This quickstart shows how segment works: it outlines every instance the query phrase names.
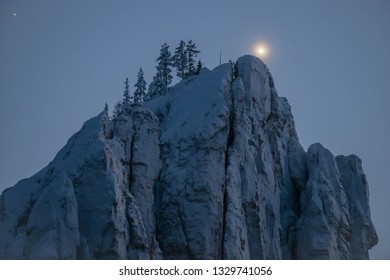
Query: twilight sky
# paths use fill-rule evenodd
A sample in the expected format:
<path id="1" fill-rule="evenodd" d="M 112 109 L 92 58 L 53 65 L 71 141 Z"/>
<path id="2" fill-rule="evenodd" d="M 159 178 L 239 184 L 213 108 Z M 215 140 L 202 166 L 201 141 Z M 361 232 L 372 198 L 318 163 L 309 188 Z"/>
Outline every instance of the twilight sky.
<path id="1" fill-rule="evenodd" d="M 0 192 L 23 178 L 31 176 L 49 163 L 71 135 L 80 129 L 84 121 L 98 114 L 108 102 L 110 109 L 122 97 L 125 77 L 129 77 L 133 86 L 139 67 L 143 67 L 148 84 L 155 73 L 154 69 L 161 44 L 167 42 L 173 51 L 180 40 L 193 40 L 201 51 L 200 57 L 206 67 L 211 69 L 217 66 L 221 49 L 223 63 L 252 52 L 256 43 L 262 42 L 269 47 L 269 56 L 263 59 L 270 69 L 279 95 L 287 97 L 291 106 L 302 145 L 307 149 L 311 143 L 319 142 L 336 154 L 357 154 L 363 161 L 363 166 L 369 183 L 372 218 L 379 236 L 379 243 L 370 253 L 372 259 L 390 259 L 390 190 L 387 177 L 390 173 L 390 32 L 390 0 L 298 0 L 294 1 L 244 0 L 239 1 L 217 0 L 147 0 L 143 1 L 119 0 L 0 0 Z"/>

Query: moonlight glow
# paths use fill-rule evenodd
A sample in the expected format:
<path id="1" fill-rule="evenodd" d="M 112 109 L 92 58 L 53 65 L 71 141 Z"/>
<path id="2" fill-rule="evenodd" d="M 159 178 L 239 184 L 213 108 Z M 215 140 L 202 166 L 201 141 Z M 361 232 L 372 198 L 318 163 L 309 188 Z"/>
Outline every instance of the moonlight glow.
<path id="1" fill-rule="evenodd" d="M 261 58 L 265 58 L 269 56 L 269 51 L 268 47 L 264 44 L 257 44 L 253 47 L 253 51 L 254 55 L 255 55 Z"/>

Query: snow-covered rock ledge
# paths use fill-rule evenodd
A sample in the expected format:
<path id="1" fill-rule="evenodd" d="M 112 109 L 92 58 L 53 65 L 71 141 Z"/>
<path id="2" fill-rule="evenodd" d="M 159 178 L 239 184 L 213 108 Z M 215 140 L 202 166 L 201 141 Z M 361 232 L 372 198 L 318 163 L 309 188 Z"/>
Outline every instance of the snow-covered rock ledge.
<path id="1" fill-rule="evenodd" d="M 319 144 L 313 144 L 306 153 L 299 143 L 290 107 L 286 99 L 278 96 L 269 69 L 255 56 L 243 56 L 237 62 L 238 75 L 232 75 L 230 64 L 225 64 L 184 81 L 171 88 L 167 94 L 145 104 L 134 104 L 114 121 L 104 112 L 86 122 L 78 133 L 72 136 L 49 165 L 33 176 L 4 191 L 0 198 L 0 259 L 368 259 L 368 250 L 379 241 L 370 217 L 368 186 L 358 156 L 335 156 Z"/>

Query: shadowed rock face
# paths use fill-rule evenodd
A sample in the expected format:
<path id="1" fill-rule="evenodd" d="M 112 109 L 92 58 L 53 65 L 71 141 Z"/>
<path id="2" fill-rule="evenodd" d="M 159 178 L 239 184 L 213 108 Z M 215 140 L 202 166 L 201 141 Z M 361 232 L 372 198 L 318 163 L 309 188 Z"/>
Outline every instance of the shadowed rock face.
<path id="1" fill-rule="evenodd" d="M 360 159 L 355 156 L 335 156 L 319 144 L 313 144 L 306 153 L 299 143 L 290 107 L 286 99 L 278 96 L 268 69 L 259 59 L 252 56 L 243 56 L 237 62 L 238 73 L 233 78 L 230 65 L 222 65 L 211 71 L 203 69 L 200 75 L 188 78 L 170 89 L 167 94 L 145 104 L 130 105 L 116 120 L 110 120 L 105 112 L 86 122 L 80 131 L 73 135 L 51 163 L 35 175 L 4 191 L 0 200 L 0 258 L 5 259 L 342 259 L 367 259 L 369 249 L 377 243 L 377 236 L 371 220 L 368 199 L 368 185 L 362 170 Z"/>
<path id="2" fill-rule="evenodd" d="M 337 165 L 340 172 L 341 181 L 348 197 L 348 208 L 350 215 L 351 235 L 350 248 L 351 246 L 352 259 L 369 259 L 368 250 L 377 244 L 378 238 L 370 217 L 369 198 L 369 193 L 368 184 L 362 168 L 362 161 L 355 155 L 351 155 L 349 156 L 337 156 L 336 159 Z"/>

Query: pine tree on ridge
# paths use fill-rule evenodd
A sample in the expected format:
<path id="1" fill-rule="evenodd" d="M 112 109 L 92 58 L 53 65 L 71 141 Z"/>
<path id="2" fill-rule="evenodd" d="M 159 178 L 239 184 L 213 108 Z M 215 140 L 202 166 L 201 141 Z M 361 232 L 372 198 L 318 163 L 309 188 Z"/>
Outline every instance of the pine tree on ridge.
<path id="1" fill-rule="evenodd" d="M 153 98 L 165 94 L 168 87 L 172 81 L 173 78 L 171 74 L 172 70 L 172 59 L 171 54 L 169 50 L 169 45 L 165 42 L 161 47 L 160 52 L 160 56 L 155 60 L 159 62 L 156 68 L 157 72 L 153 79 L 152 83 L 150 84 L 148 94 L 149 94 L 149 98 Z"/>
<path id="2" fill-rule="evenodd" d="M 114 107 L 113 114 L 113 119 L 115 120 L 122 112 L 122 104 L 119 100 L 115 105 Z"/>
<path id="3" fill-rule="evenodd" d="M 136 89 L 135 88 L 134 95 L 134 102 L 137 103 L 145 101 L 147 101 L 148 98 L 146 92 L 146 82 L 144 78 L 144 73 L 142 69 L 143 68 L 140 68 L 137 77 L 137 81 L 135 85 L 134 85 Z"/>
<path id="4" fill-rule="evenodd" d="M 185 79 L 187 77 L 188 73 L 188 60 L 186 47 L 186 43 L 182 40 L 181 40 L 178 47 L 176 49 L 173 58 L 173 66 L 176 68 L 177 72 L 177 76 L 181 78 L 181 79 Z"/>
<path id="5" fill-rule="evenodd" d="M 131 100 L 129 88 L 129 82 L 128 78 L 126 78 L 125 83 L 125 88 L 123 96 L 123 105 L 126 105 L 131 104 Z"/>
<path id="6" fill-rule="evenodd" d="M 197 50 L 195 43 L 194 44 L 192 40 L 189 40 L 186 47 L 187 54 L 188 60 L 188 76 L 190 76 L 196 74 L 195 61 L 195 59 L 200 52 L 201 51 Z"/>

